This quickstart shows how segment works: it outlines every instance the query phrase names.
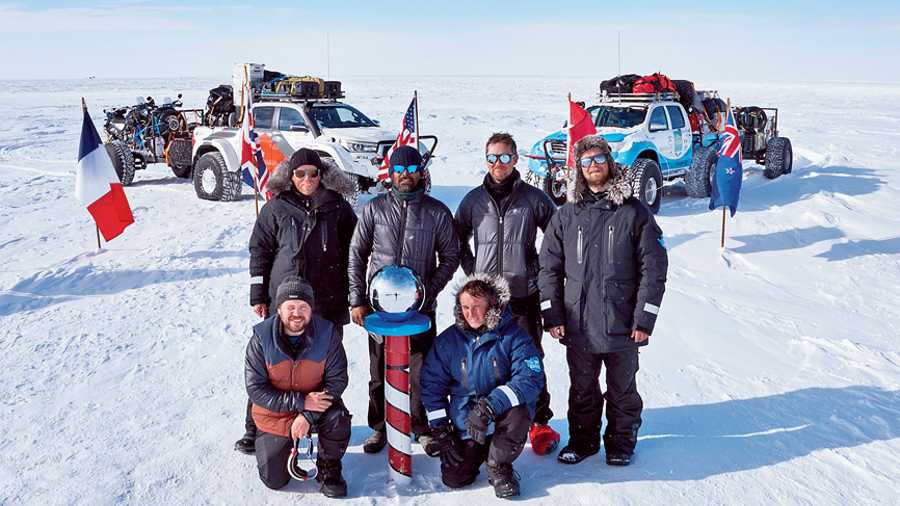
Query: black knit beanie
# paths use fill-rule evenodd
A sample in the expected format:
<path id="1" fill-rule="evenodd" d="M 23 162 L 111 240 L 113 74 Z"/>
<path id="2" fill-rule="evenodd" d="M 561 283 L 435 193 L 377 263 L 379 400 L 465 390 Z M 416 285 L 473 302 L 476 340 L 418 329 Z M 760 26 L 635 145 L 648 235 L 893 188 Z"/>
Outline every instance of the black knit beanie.
<path id="1" fill-rule="evenodd" d="M 290 159 L 289 168 L 292 171 L 303 165 L 313 165 L 321 171 L 324 171 L 324 166 L 319 155 L 314 151 L 305 148 L 301 148 L 293 153 Z"/>
<path id="2" fill-rule="evenodd" d="M 275 305 L 276 309 L 280 307 L 282 303 L 288 300 L 301 300 L 307 302 L 312 308 L 314 305 L 314 290 L 308 282 L 299 276 L 288 276 L 279 284 L 276 294 Z"/>

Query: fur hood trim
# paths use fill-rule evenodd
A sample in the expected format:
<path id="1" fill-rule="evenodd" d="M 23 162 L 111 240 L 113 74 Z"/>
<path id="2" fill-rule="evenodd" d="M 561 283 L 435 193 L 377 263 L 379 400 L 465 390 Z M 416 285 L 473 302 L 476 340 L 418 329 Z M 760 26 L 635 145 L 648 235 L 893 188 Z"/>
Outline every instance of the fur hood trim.
<path id="1" fill-rule="evenodd" d="M 511 295 L 508 283 L 503 277 L 482 273 L 477 273 L 466 277 L 455 289 L 455 305 L 454 310 L 455 322 L 458 328 L 464 331 L 493 331 L 500 325 L 503 313 L 509 303 Z M 489 298 L 489 305 L 482 329 L 472 329 L 465 320 L 459 301 L 459 297 L 463 288 L 471 281 L 481 281 L 487 284 L 490 290 Z"/>
<path id="2" fill-rule="evenodd" d="M 321 186 L 334 191 L 340 194 L 346 199 L 354 193 L 354 186 L 349 178 L 336 164 L 331 158 L 326 157 L 322 157 L 322 162 L 325 169 L 322 172 Z M 277 194 L 293 188 L 292 176 L 289 166 L 289 159 L 286 159 L 277 166 L 274 172 L 270 174 L 269 179 L 266 185 L 266 189 L 272 193 Z"/>
<path id="3" fill-rule="evenodd" d="M 625 200 L 633 195 L 633 186 L 626 169 L 616 162 L 612 169 L 612 175 L 610 180 L 606 186 L 607 197 L 611 202 L 617 206 L 621 206 Z M 583 201 L 585 192 L 590 191 L 586 184 L 586 180 L 579 170 L 577 175 L 575 191 L 573 195 L 574 202 L 579 203 Z"/>

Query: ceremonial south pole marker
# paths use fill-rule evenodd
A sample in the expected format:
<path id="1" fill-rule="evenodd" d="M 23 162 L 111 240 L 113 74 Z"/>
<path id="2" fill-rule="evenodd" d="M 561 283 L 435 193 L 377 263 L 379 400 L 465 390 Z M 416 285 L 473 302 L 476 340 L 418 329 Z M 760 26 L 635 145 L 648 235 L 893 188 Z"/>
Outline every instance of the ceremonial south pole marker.
<path id="1" fill-rule="evenodd" d="M 365 327 L 369 331 L 383 336 L 385 347 L 385 413 L 388 444 L 388 459 L 391 479 L 397 484 L 408 484 L 412 478 L 410 396 L 410 336 L 426 331 L 430 328 L 431 322 L 429 318 L 418 313 L 411 315 L 408 319 L 401 322 L 386 320 L 379 312 L 365 318 Z M 400 333 L 405 335 L 390 335 Z"/>

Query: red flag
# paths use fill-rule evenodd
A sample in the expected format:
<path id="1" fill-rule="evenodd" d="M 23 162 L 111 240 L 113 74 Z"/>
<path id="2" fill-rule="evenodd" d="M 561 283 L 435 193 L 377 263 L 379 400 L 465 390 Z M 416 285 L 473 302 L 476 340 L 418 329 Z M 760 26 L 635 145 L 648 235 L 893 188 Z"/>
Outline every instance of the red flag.
<path id="1" fill-rule="evenodd" d="M 573 168 L 577 167 L 574 158 L 574 147 L 575 143 L 584 137 L 597 134 L 593 119 L 587 111 L 577 103 L 573 102 L 569 98 L 569 118 L 567 132 L 567 152 L 566 167 Z"/>

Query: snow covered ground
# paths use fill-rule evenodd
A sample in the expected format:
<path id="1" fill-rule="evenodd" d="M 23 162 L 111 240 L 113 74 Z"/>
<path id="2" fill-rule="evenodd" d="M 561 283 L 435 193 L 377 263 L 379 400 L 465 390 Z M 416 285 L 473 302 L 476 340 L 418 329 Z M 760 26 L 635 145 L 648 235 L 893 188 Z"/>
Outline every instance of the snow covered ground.
<path id="1" fill-rule="evenodd" d="M 718 250 L 720 216 L 676 186 L 667 192 L 659 218 L 671 256 L 668 287 L 651 345 L 643 350 L 638 382 L 645 403 L 644 424 L 633 466 L 609 468 L 599 455 L 571 468 L 527 450 L 517 462 L 524 498 L 536 503 L 597 504 L 900 504 L 900 163 L 900 84 L 698 83 L 701 87 L 716 87 L 734 103 L 779 106 L 782 134 L 791 138 L 795 149 L 794 173 L 770 182 L 755 165 L 747 166 L 740 212 L 728 225 L 727 250 Z M 255 214 L 250 196 L 232 204 L 199 201 L 189 181 L 177 179 L 161 164 L 137 173 L 135 184 L 127 189 L 137 223 L 98 253 L 91 220 L 74 198 L 74 168 L 80 124 L 79 98 L 84 95 L 99 128 L 103 107 L 128 103 L 136 96 L 185 94 L 185 104 L 201 106 L 215 80 L 0 81 L 0 403 L 0 504 L 237 504 L 325 502 L 311 484 L 292 484 L 288 491 L 270 492 L 258 481 L 254 459 L 234 452 L 231 445 L 242 433 L 245 398 L 242 371 L 244 347 L 255 319 L 248 305 L 247 243 Z M 419 90 L 422 131 L 441 137 L 434 172 L 435 194 L 454 210 L 467 189 L 481 181 L 483 142 L 493 130 L 512 131 L 523 149 L 563 123 L 566 92 L 589 100 L 598 79 L 357 78 L 344 80 L 349 102 L 393 129 L 415 89 Z M 415 446 L 413 487 L 403 491 L 387 483 L 386 457 L 364 455 L 367 364 L 364 332 L 348 325 L 346 336 L 351 382 L 345 398 L 355 418 L 350 450 L 344 461 L 352 503 L 479 504 L 495 500 L 483 474 L 472 487 L 452 492 L 439 483 L 438 464 Z M 567 436 L 565 412 L 568 381 L 563 348 L 545 337 L 555 428 Z M 440 297 L 439 327 L 450 325 L 451 298 L 447 291 Z"/>

